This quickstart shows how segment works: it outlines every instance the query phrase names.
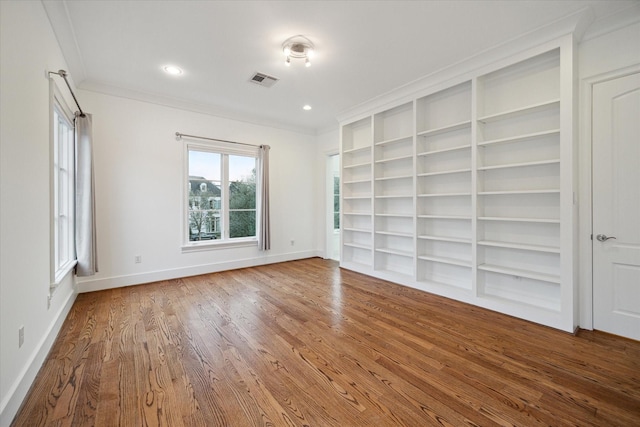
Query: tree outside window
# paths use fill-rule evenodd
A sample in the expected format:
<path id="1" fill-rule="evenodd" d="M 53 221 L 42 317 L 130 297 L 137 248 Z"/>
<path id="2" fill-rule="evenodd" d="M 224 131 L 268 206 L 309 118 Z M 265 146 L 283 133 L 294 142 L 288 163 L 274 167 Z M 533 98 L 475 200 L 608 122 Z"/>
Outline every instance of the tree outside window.
<path id="1" fill-rule="evenodd" d="M 250 158 L 231 155 L 229 158 L 229 168 L 234 179 L 229 182 L 229 210 L 230 238 L 256 236 L 256 176 L 255 159 L 253 159 L 253 167 L 249 175 L 242 175 L 242 171 L 246 168 Z"/>

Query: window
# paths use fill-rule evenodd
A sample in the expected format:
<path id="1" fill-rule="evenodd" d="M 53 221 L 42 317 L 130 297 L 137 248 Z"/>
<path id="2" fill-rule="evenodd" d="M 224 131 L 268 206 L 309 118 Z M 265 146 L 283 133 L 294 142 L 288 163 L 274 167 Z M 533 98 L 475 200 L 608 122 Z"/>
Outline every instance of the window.
<path id="1" fill-rule="evenodd" d="M 186 242 L 191 246 L 237 242 L 256 242 L 256 178 L 257 152 L 253 150 L 230 150 L 213 145 L 187 144 L 187 182 L 185 186 L 188 190 L 186 205 Z"/>
<path id="2" fill-rule="evenodd" d="M 53 265 L 54 283 L 58 283 L 75 265 L 74 217 L 75 186 L 74 177 L 75 154 L 74 149 L 74 127 L 71 113 L 58 96 L 53 96 L 53 103 L 52 132 L 53 156 L 52 173 L 53 189 L 52 212 L 53 244 Z"/>

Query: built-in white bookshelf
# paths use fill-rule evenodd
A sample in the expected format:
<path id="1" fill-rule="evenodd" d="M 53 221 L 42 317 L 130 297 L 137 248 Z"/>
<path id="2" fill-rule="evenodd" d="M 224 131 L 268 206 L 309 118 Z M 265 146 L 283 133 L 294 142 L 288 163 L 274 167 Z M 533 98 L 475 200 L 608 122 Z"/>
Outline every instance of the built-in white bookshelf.
<path id="1" fill-rule="evenodd" d="M 342 146 L 341 205 L 342 218 L 341 223 L 342 237 L 342 259 L 346 262 L 365 267 L 372 267 L 373 260 L 373 155 L 371 143 L 372 133 L 372 122 L 370 117 L 342 127 L 341 142 Z"/>
<path id="2" fill-rule="evenodd" d="M 460 84 L 420 98 L 416 102 L 417 174 L 417 281 L 429 284 L 471 290 L 472 282 L 472 221 L 472 121 L 472 84 L 470 80 Z"/>
<path id="3" fill-rule="evenodd" d="M 478 80 L 477 117 L 477 190 L 478 244 L 477 248 L 478 296 L 499 299 L 559 312 L 561 308 L 560 231 L 560 169 L 561 165 L 560 134 L 560 49 L 555 49 L 481 76 Z M 533 232 L 549 236 L 544 245 L 534 240 Z"/>
<path id="4" fill-rule="evenodd" d="M 374 270 L 412 277 L 414 269 L 414 210 L 414 142 L 413 103 L 411 102 L 374 115 L 373 120 L 374 125 L 373 138 L 374 160 L 374 242 L 375 249 L 374 262 Z"/>
<path id="5" fill-rule="evenodd" d="M 565 37 L 468 75 L 449 86 L 433 84 L 434 90 L 425 90 L 412 100 L 342 125 L 343 183 L 343 245 L 342 266 L 565 330 L 575 327 L 574 243 L 575 215 L 573 204 L 574 171 L 573 100 L 573 45 L 570 37 Z"/>

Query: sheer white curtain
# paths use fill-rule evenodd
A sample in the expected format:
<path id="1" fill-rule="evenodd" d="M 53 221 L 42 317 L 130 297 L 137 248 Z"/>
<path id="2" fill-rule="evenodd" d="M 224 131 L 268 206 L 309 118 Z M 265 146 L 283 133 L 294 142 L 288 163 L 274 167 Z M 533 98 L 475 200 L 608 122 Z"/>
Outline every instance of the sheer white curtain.
<path id="1" fill-rule="evenodd" d="M 93 168 L 92 141 L 92 117 L 89 113 L 82 116 L 77 113 L 75 122 L 76 130 L 76 228 L 75 234 L 77 263 L 76 270 L 76 276 L 90 276 L 95 274 L 98 270 L 97 260 L 95 220 L 94 177 Z"/>
<path id="2" fill-rule="evenodd" d="M 270 249 L 270 224 L 269 201 L 269 154 L 270 146 L 266 145 L 261 145 L 259 151 L 258 159 L 259 183 L 260 187 L 258 193 L 258 246 L 261 251 L 265 251 Z"/>

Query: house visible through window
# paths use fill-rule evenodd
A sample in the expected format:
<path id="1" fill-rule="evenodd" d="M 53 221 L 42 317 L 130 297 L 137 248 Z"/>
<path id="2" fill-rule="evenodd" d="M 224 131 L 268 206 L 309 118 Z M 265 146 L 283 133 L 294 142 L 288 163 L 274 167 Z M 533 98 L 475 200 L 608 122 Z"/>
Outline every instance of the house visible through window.
<path id="1" fill-rule="evenodd" d="M 52 172 L 54 186 L 52 208 L 54 258 L 53 259 L 54 282 L 58 282 L 68 273 L 75 263 L 74 218 L 74 202 L 75 198 L 74 167 L 75 163 L 74 150 L 74 127 L 71 113 L 59 102 L 58 98 L 54 96 L 53 115 L 53 159 Z"/>
<path id="2" fill-rule="evenodd" d="M 256 153 L 250 150 L 246 153 L 201 145 L 188 145 L 188 178 L 187 222 L 186 226 L 189 243 L 218 241 L 222 242 L 256 237 Z"/>

